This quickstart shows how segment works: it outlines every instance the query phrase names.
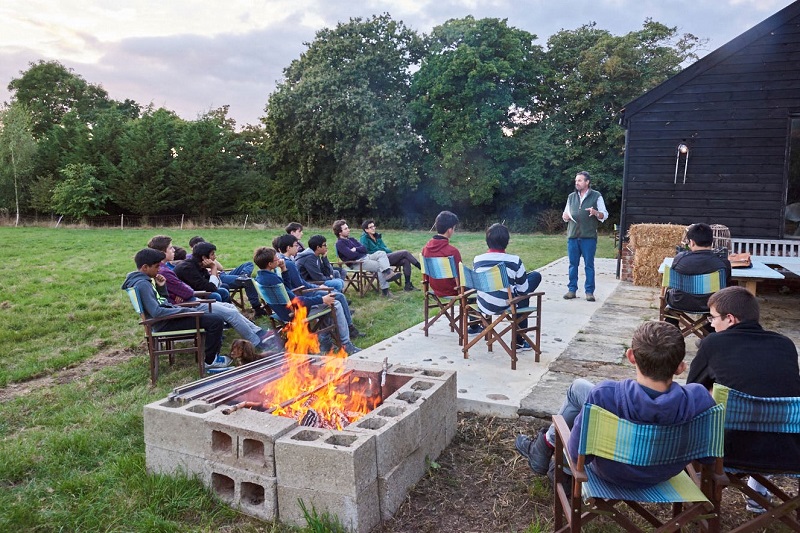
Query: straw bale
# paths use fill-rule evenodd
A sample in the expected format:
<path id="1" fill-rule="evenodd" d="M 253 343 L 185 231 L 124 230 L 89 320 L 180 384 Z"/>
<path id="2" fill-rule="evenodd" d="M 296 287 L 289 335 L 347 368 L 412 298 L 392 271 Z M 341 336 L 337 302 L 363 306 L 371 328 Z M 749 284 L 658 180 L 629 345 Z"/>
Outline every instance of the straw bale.
<path id="1" fill-rule="evenodd" d="M 665 257 L 673 257 L 675 254 L 675 246 L 670 247 L 640 247 L 635 251 L 633 265 L 633 284 L 639 286 L 644 286 L 659 287 L 661 284 L 661 274 L 657 271 Z"/>
<path id="2" fill-rule="evenodd" d="M 631 226 L 629 230 L 630 242 L 631 249 L 638 251 L 639 248 L 656 247 L 669 247 L 673 248 L 679 244 L 686 229 L 684 225 L 664 224 L 637 224 Z"/>

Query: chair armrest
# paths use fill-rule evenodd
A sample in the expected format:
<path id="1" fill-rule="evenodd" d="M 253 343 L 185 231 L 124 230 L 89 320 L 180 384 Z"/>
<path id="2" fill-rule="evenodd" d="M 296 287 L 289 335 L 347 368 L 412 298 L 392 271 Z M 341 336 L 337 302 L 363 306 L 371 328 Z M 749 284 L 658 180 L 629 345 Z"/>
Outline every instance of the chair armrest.
<path id="1" fill-rule="evenodd" d="M 515 305 L 522 300 L 527 299 L 536 298 L 538 303 L 545 294 L 544 292 L 535 292 L 533 293 L 521 294 L 511 299 L 506 301 L 507 305 L 512 306 L 510 305 Z"/>
<path id="2" fill-rule="evenodd" d="M 322 291 L 323 292 L 329 293 L 334 290 L 330 287 L 324 286 L 312 288 L 304 287 L 299 287 L 292 290 L 296 295 L 300 295 L 312 292 Z"/>
<path id="3" fill-rule="evenodd" d="M 588 477 L 585 472 L 583 467 L 582 460 L 576 463 L 571 457 L 568 450 L 568 443 L 571 435 L 571 431 L 562 415 L 553 415 L 553 421 L 556 431 L 556 440 L 562 443 L 564 454 L 564 458 L 572 473 L 573 479 L 581 483 L 588 481 Z"/>
<path id="4" fill-rule="evenodd" d="M 191 312 L 175 314 L 156 318 L 151 318 L 141 321 L 140 324 L 145 325 L 150 325 L 171 320 L 182 318 L 188 318 L 199 317 L 205 314 L 201 311 L 189 311 Z"/>
<path id="5" fill-rule="evenodd" d="M 211 312 L 212 308 L 212 304 L 217 300 L 211 299 L 201 299 L 190 302 L 183 302 L 178 304 L 174 304 L 175 306 L 182 307 L 191 308 L 198 307 L 205 304 L 208 305 L 208 312 Z"/>

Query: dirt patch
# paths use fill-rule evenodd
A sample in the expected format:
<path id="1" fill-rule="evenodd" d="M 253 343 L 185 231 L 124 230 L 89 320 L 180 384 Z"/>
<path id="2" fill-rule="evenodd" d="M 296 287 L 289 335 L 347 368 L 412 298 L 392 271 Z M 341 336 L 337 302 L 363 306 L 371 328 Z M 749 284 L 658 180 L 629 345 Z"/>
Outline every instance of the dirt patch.
<path id="1" fill-rule="evenodd" d="M 490 418 L 467 414 L 459 414 L 458 432 L 451 445 L 447 448 L 422 480 L 418 482 L 392 520 L 386 522 L 372 533 L 430 532 L 525 531 L 532 522 L 538 522 L 541 531 L 551 531 L 553 527 L 553 492 L 546 477 L 532 474 L 525 460 L 514 450 L 514 440 L 518 433 L 535 434 L 537 428 L 545 426 L 545 421 L 528 422 L 521 420 Z M 722 531 L 729 531 L 755 516 L 746 511 L 741 493 L 727 489 L 723 494 Z M 776 483 L 791 494 L 797 491 L 797 481 L 789 478 L 775 478 Z M 663 519 L 670 513 L 669 506 L 647 507 Z M 614 524 L 604 518 L 600 518 L 604 524 Z"/>
<path id="2" fill-rule="evenodd" d="M 50 374 L 25 381 L 10 384 L 0 390 L 0 403 L 25 395 L 40 389 L 71 382 L 85 377 L 111 365 L 116 365 L 136 357 L 141 357 L 141 352 L 130 350 L 115 350 L 102 352 L 82 362 Z"/>

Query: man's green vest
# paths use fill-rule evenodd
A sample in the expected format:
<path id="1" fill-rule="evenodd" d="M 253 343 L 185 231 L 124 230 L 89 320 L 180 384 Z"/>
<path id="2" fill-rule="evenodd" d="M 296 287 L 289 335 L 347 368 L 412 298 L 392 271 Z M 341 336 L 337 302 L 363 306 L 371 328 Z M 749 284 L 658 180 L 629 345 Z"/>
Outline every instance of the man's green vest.
<path id="1" fill-rule="evenodd" d="M 577 191 L 570 194 L 568 198 L 568 203 L 569 211 L 572 217 L 569 221 L 567 231 L 568 238 L 578 238 L 597 239 L 597 229 L 600 223 L 596 217 L 590 216 L 587 210 L 589 208 L 598 209 L 597 200 L 601 196 L 599 192 L 589 189 L 581 204 Z"/>

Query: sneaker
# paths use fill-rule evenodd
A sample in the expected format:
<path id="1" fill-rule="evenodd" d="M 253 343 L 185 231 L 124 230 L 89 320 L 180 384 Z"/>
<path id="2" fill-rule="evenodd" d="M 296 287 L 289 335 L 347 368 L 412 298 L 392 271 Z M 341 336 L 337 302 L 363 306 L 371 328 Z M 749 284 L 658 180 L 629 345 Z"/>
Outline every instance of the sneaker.
<path id="1" fill-rule="evenodd" d="M 230 367 L 233 361 L 230 357 L 218 354 L 215 359 L 212 363 L 205 363 L 205 367 L 208 371 L 208 369 L 218 369 Z"/>
<path id="2" fill-rule="evenodd" d="M 397 281 L 402 277 L 402 273 L 398 272 L 397 272 L 392 275 L 386 279 L 387 283 L 391 283 Z"/>
<path id="3" fill-rule="evenodd" d="M 415 288 L 411 282 L 407 282 L 404 287 L 404 291 L 408 292 L 419 291 L 420 289 L 416 287 Z"/>
<path id="4" fill-rule="evenodd" d="M 746 511 L 757 514 L 762 514 L 766 512 L 766 510 L 761 504 L 750 498 L 745 495 Z M 762 496 L 768 500 L 770 499 L 769 493 L 761 493 Z"/>
<path id="5" fill-rule="evenodd" d="M 550 464 L 550 460 L 553 454 L 554 450 L 547 442 L 545 436 L 548 428 L 541 428 L 536 438 L 532 439 L 525 435 L 517 435 L 515 442 L 515 447 L 518 452 L 528 460 L 529 466 L 533 472 L 542 475 L 547 475 Z"/>
<path id="6" fill-rule="evenodd" d="M 526 341 L 518 341 L 516 344 L 516 351 L 518 352 L 531 351 L 532 349 L 531 345 Z"/>
<path id="7" fill-rule="evenodd" d="M 576 297 L 576 293 L 573 291 L 569 291 L 565 294 L 564 294 L 563 298 L 568 300 L 571 299 L 575 299 Z"/>
<path id="8" fill-rule="evenodd" d="M 349 334 L 350 338 L 352 338 L 365 337 L 366 335 L 358 330 L 355 326 L 356 325 L 349 325 Z"/>
<path id="9" fill-rule="evenodd" d="M 585 298 L 586 300 L 591 302 L 595 302 L 596 300 L 593 294 L 594 293 L 586 293 Z"/>
<path id="10" fill-rule="evenodd" d="M 348 355 L 352 355 L 361 351 L 361 349 L 357 347 L 351 342 L 348 342 L 343 345 L 343 348 Z"/>
<path id="11" fill-rule="evenodd" d="M 268 316 L 268 312 L 266 310 L 263 306 L 258 306 L 260 307 L 254 308 L 254 318 L 259 318 Z"/>
<path id="12" fill-rule="evenodd" d="M 471 335 L 476 335 L 480 333 L 484 330 L 483 326 L 479 324 L 475 324 L 468 327 L 468 334 Z"/>

